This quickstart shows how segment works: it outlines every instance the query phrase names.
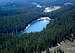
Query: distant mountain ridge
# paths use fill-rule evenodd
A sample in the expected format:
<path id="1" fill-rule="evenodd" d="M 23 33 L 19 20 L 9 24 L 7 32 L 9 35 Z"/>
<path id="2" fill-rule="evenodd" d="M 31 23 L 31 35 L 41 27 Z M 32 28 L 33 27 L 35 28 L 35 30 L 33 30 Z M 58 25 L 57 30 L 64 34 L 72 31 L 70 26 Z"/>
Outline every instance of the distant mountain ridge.
<path id="1" fill-rule="evenodd" d="M 32 2 L 35 2 L 39 4 L 46 5 L 61 5 L 62 3 L 62 5 L 66 2 L 73 2 L 74 4 L 75 0 L 64 0 L 66 1 L 62 0 L 11 0 L 13 1 L 9 0 L 5 1 L 7 0 L 0 0 L 0 8 L 3 7 L 9 7 L 9 6 L 13 7 L 13 6 L 17 7 L 18 6 L 19 7 L 24 6 L 22 7 L 26 7 L 32 4 Z"/>

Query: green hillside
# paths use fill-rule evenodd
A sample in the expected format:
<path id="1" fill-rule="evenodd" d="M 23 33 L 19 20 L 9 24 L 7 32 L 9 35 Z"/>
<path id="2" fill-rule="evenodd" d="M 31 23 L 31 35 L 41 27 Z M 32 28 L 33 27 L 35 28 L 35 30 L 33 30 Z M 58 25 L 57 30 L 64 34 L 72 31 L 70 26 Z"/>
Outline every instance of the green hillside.
<path id="1" fill-rule="evenodd" d="M 64 12 L 63 15 L 61 15 L 55 18 L 53 22 L 48 25 L 46 29 L 45 28 L 42 32 L 36 33 L 28 33 L 30 34 L 27 33 L 23 34 L 19 37 L 18 37 L 13 33 L 7 34 L 9 33 L 5 34 L 1 34 L 0 37 L 0 53 L 32 53 L 36 52 L 41 53 L 41 51 L 43 51 L 49 47 L 49 48 L 52 47 L 57 46 L 57 43 L 59 43 L 63 40 L 64 42 L 65 39 L 69 39 L 71 37 L 71 33 L 73 33 L 75 35 L 75 9 L 72 9 L 67 12 Z M 15 20 L 17 19 L 17 17 L 14 21 L 18 21 L 20 20 Z M 13 25 L 17 23 L 18 22 L 14 23 Z M 74 39 L 75 37 L 75 36 L 73 36 Z M 5 17 L 4 19 L 6 19 Z"/>

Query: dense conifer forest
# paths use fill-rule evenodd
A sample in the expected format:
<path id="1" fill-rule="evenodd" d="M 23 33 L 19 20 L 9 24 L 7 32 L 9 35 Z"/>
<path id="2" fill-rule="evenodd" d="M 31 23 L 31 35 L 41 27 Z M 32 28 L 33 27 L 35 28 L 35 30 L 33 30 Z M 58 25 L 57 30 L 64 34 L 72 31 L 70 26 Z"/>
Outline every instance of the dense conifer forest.
<path id="1" fill-rule="evenodd" d="M 57 43 L 61 43 L 59 42 L 66 40 L 64 39 L 69 39 L 71 37 L 71 33 L 73 33 L 75 35 L 75 12 L 75 8 L 72 8 L 72 9 L 68 11 L 63 11 L 65 10 L 61 9 L 59 11 L 58 10 L 53 13 L 57 13 L 58 12 L 58 13 L 62 12 L 61 15 L 57 14 L 60 16 L 55 16 L 54 21 L 49 24 L 48 24 L 47 28 L 40 32 L 30 33 L 19 34 L 21 35 L 19 36 L 17 36 L 14 32 L 14 31 L 11 33 L 7 32 L 6 34 L 5 30 L 8 30 L 10 25 L 11 27 L 10 28 L 12 29 L 12 26 L 16 25 L 15 27 L 15 31 L 17 27 L 18 28 L 19 25 L 20 27 L 21 28 L 17 30 L 21 30 L 20 29 L 25 27 L 25 22 L 21 19 L 16 17 L 20 17 L 18 16 L 14 17 L 10 16 L 12 17 L 5 16 L 8 18 L 8 23 L 6 23 L 7 21 L 3 23 L 1 23 L 1 22 L 6 20 L 6 18 L 5 17 L 1 18 L 0 19 L 0 27 L 1 27 L 2 25 L 3 28 L 1 28 L 0 29 L 0 32 L 4 32 L 2 33 L 0 33 L 0 49 L 0 53 L 37 53 L 35 52 L 41 53 L 41 51 L 43 51 L 47 49 L 47 48 L 51 48 L 52 47 L 57 46 Z M 21 20 L 24 22 L 22 22 L 18 21 Z M 73 40 L 75 37 L 75 36 L 74 36 L 73 35 Z M 1 29 L 4 30 L 4 31 L 1 31 Z M 11 22 L 14 21 L 14 23 Z M 8 29 L 3 29 L 6 28 Z M 45 16 L 47 16 L 46 14 Z M 9 19 L 10 18 L 12 19 Z M 6 26 L 3 26 L 4 25 Z"/>
<path id="2" fill-rule="evenodd" d="M 40 0 L 24 0 L 26 1 L 22 0 L 14 0 L 10 1 L 10 0 L 5 1 L 5 0 L 1 0 L 0 3 L 0 53 L 42 53 L 43 51 L 47 51 L 43 53 L 51 53 L 53 52 L 51 52 L 48 50 L 52 48 L 56 48 L 55 51 L 52 53 L 65 53 L 63 50 L 64 49 L 57 48 L 56 47 L 60 46 L 63 41 L 66 45 L 70 40 L 72 44 L 73 43 L 73 41 L 75 41 L 75 0 L 60 0 L 62 1 L 58 0 L 42 0 L 44 1 Z M 47 25 L 48 26 L 41 31 L 39 32 L 34 32 L 28 33 L 24 32 L 24 31 L 28 25 L 29 24 L 33 22 L 31 21 L 34 21 L 40 18 L 41 17 L 47 17 L 51 18 L 51 20 L 49 24 Z M 52 11 L 52 12 L 45 13 L 44 10 L 50 7 L 50 9 L 54 7 L 55 6 L 60 6 L 60 9 Z M 75 44 L 74 42 L 74 45 L 71 46 L 75 47 Z M 42 6 L 40 7 L 37 6 Z M 4 1 L 4 3 L 2 2 Z M 73 50 L 75 49 L 75 48 L 74 48 Z M 69 45 L 68 46 L 69 48 Z"/>

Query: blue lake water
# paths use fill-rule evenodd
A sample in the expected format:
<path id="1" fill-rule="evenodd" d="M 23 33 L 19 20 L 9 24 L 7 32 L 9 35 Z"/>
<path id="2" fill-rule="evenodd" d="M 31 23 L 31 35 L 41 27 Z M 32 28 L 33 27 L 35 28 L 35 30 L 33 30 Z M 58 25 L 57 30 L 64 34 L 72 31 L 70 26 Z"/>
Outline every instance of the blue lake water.
<path id="1" fill-rule="evenodd" d="M 46 29 L 47 23 L 48 25 L 50 21 L 48 20 L 39 20 L 41 21 L 37 21 L 29 26 L 29 27 L 24 31 L 28 33 L 33 32 L 39 32 L 43 30 L 45 27 Z"/>

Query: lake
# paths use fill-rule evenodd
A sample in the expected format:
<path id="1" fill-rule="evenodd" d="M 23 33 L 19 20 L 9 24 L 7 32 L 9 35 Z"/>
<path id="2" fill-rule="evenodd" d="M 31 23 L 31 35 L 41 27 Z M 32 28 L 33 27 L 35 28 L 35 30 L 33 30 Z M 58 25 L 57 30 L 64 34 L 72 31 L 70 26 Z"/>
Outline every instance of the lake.
<path id="1" fill-rule="evenodd" d="M 24 31 L 27 33 L 34 32 L 41 32 L 45 27 L 46 29 L 47 24 L 49 24 L 51 19 L 48 17 L 41 17 L 41 18 L 36 20 L 28 25 Z"/>

